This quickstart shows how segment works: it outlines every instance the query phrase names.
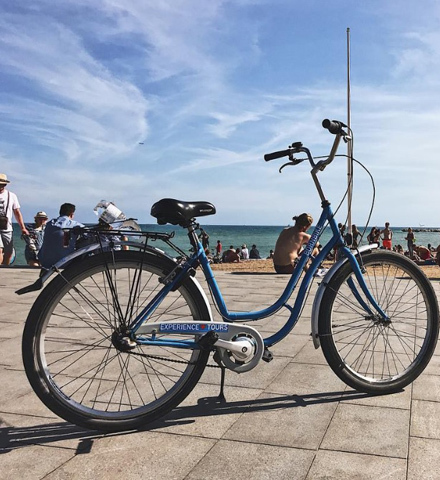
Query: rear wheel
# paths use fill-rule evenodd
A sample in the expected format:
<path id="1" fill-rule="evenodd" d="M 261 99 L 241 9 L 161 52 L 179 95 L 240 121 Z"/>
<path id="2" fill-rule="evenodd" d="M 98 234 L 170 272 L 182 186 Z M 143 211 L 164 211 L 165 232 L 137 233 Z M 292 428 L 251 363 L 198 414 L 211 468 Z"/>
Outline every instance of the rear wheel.
<path id="1" fill-rule="evenodd" d="M 362 257 L 364 269 L 363 276 L 368 288 L 376 301 L 388 317 L 388 320 L 381 317 L 365 296 L 349 263 L 344 264 L 334 275 L 329 282 L 324 293 L 319 314 L 319 334 L 323 352 L 329 364 L 336 374 L 347 384 L 357 390 L 369 393 L 391 393 L 400 390 L 418 377 L 427 365 L 436 347 L 439 327 L 439 316 L 437 300 L 431 284 L 425 275 L 412 261 L 401 255 L 385 251 L 366 254 Z"/>
<path id="2" fill-rule="evenodd" d="M 37 299 L 28 316 L 23 337 L 23 359 L 26 372 L 33 389 L 48 408 L 61 417 L 83 427 L 107 431 L 115 431 L 137 428 L 159 418 L 176 406 L 191 392 L 204 370 L 209 354 L 204 351 L 161 346 L 131 345 L 123 333 L 124 326 L 132 321 L 163 287 L 159 280 L 171 271 L 175 264 L 172 260 L 138 252 L 122 251 L 93 256 L 64 270 L 43 291 Z M 182 320 L 210 320 L 210 313 L 203 297 L 192 278 L 187 278 L 177 291 L 169 293 L 151 316 L 147 322 Z"/>

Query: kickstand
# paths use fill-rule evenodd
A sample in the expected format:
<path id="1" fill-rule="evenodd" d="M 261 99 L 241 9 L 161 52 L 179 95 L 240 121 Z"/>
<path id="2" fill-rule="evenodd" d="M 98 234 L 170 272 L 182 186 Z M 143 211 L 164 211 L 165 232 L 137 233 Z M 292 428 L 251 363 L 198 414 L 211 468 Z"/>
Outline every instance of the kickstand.
<path id="1" fill-rule="evenodd" d="M 226 399 L 224 395 L 224 390 L 225 372 L 226 368 L 223 366 L 221 366 L 221 379 L 220 392 L 218 396 L 218 400 L 221 402 L 226 402 Z"/>
<path id="2" fill-rule="evenodd" d="M 226 402 L 226 399 L 224 393 L 224 389 L 225 375 L 226 367 L 222 364 L 217 351 L 214 354 L 213 358 L 219 366 L 221 370 L 221 378 L 220 391 L 218 397 L 217 397 L 220 402 Z"/>

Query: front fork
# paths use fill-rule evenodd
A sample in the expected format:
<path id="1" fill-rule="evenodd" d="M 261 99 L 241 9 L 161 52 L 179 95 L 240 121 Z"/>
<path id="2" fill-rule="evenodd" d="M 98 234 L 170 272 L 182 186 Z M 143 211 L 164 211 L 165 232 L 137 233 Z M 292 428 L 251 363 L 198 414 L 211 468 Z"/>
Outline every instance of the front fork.
<path id="1" fill-rule="evenodd" d="M 349 261 L 359 285 L 358 286 L 354 283 L 353 279 L 349 279 L 348 284 L 355 297 L 368 316 L 376 316 L 382 319 L 383 322 L 390 322 L 388 315 L 382 309 L 372 295 L 367 286 L 359 263 L 362 265 L 362 254 L 376 249 L 378 245 L 365 245 L 357 250 L 359 258 L 359 262 L 347 247 L 341 247 L 344 254 L 343 258 L 333 265 L 322 280 L 315 295 L 314 301 L 312 306 L 311 323 L 312 336 L 315 348 L 320 348 L 319 329 L 319 315 L 321 308 L 321 303 L 327 287 L 336 273 Z M 363 293 L 371 305 L 371 306 L 363 299 L 362 294 Z"/>

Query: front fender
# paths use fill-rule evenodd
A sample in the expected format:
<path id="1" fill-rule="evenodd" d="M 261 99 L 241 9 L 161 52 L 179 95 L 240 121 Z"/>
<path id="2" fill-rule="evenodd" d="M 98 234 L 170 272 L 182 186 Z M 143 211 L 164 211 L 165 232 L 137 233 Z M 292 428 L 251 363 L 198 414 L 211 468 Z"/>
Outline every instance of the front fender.
<path id="1" fill-rule="evenodd" d="M 313 342 L 316 349 L 320 347 L 319 330 L 318 324 L 319 322 L 319 315 L 321 303 L 326 287 L 330 281 L 337 272 L 349 259 L 345 257 L 334 264 L 330 269 L 322 280 L 319 286 L 315 296 L 312 308 L 311 321 L 311 327 Z M 365 252 L 369 252 L 378 248 L 378 244 L 373 244 L 360 247 L 356 252 L 355 255 L 356 256 Z"/>

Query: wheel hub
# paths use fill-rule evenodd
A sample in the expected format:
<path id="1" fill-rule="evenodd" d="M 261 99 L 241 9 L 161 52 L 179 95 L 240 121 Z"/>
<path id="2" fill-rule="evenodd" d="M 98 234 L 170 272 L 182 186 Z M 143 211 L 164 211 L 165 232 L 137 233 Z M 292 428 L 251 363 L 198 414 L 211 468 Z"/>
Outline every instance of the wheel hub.
<path id="1" fill-rule="evenodd" d="M 112 338 L 112 343 L 115 348 L 119 351 L 123 352 L 127 352 L 135 348 L 137 344 L 136 343 L 136 342 L 130 339 L 127 333 L 123 333 L 118 331 L 114 331 L 111 338 Z"/>

